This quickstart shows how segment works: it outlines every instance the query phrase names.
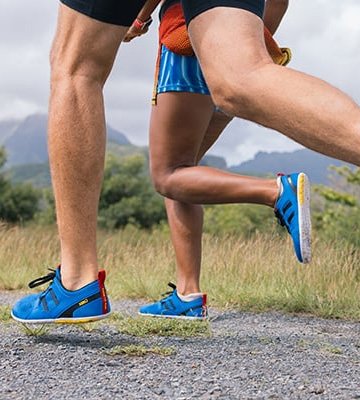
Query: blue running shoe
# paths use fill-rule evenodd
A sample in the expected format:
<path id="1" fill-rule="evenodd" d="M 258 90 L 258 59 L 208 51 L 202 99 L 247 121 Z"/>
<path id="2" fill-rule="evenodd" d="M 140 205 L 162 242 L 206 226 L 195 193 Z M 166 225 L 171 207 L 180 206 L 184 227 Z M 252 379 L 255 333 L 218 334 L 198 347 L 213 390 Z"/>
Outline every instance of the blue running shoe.
<path id="1" fill-rule="evenodd" d="M 60 267 L 43 277 L 37 279 L 29 283 L 30 289 L 50 281 L 50 285 L 44 292 L 27 296 L 18 301 L 13 308 L 11 314 L 12 318 L 21 323 L 41 324 L 50 323 L 64 323 L 69 324 L 93 322 L 105 318 L 110 315 L 110 305 L 104 284 L 106 275 L 104 270 L 99 272 L 97 280 L 76 291 L 70 291 L 64 288 L 61 282 Z"/>
<path id="2" fill-rule="evenodd" d="M 309 180 L 306 174 L 302 173 L 294 173 L 290 175 L 279 175 L 280 190 L 280 194 L 275 204 L 275 214 L 280 224 L 285 226 L 292 238 L 296 255 L 299 261 L 303 263 L 309 263 L 311 260 L 311 229 L 310 206 L 310 187 Z"/>
<path id="3" fill-rule="evenodd" d="M 204 319 L 208 318 L 208 315 L 206 301 L 206 294 L 204 294 L 200 297 L 192 301 L 187 302 L 180 299 L 177 293 L 176 286 L 170 282 L 169 285 L 173 290 L 164 294 L 165 297 L 159 301 L 148 305 L 142 306 L 139 310 L 139 315 L 148 316 L 169 318 L 192 319 Z"/>

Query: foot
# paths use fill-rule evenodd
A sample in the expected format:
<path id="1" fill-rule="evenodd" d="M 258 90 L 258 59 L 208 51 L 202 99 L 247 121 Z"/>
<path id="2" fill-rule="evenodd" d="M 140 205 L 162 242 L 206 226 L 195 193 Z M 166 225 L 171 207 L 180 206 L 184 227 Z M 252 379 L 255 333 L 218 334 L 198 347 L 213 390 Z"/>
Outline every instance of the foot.
<path id="1" fill-rule="evenodd" d="M 84 323 L 96 321 L 105 318 L 110 315 L 110 305 L 104 284 L 105 278 L 105 271 L 99 271 L 98 280 L 90 283 L 79 290 L 71 291 L 65 289 L 61 282 L 60 266 L 57 269 L 46 276 L 37 279 L 29 283 L 29 287 L 33 288 L 47 282 L 51 281 L 50 285 L 44 292 L 24 297 L 16 303 L 11 312 L 12 318 L 19 322 L 26 323 L 64 323 L 68 324 L 77 323 Z"/>
<path id="2" fill-rule="evenodd" d="M 275 214 L 280 224 L 285 226 L 292 238 L 296 255 L 299 261 L 303 263 L 309 263 L 311 260 L 311 229 L 310 206 L 310 185 L 307 175 L 303 173 L 295 173 L 290 175 L 283 175 L 279 177 L 280 194 L 275 204 Z"/>
<path id="3" fill-rule="evenodd" d="M 193 319 L 204 319 L 208 318 L 206 299 L 206 293 L 191 301 L 185 301 L 181 300 L 177 292 L 175 284 L 169 283 L 169 285 L 173 290 L 169 292 L 165 293 L 166 297 L 157 302 L 143 306 L 139 310 L 139 315 L 149 316 L 170 318 Z"/>

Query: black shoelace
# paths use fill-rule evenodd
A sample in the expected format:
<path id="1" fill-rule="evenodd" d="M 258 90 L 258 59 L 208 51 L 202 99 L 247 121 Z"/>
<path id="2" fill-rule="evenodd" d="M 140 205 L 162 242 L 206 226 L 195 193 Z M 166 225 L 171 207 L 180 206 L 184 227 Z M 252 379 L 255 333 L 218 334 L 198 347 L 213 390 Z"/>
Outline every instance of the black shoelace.
<path id="1" fill-rule="evenodd" d="M 277 210 L 275 211 L 274 212 L 278 222 L 281 226 L 286 228 L 289 233 L 290 233 L 289 227 L 287 225 L 283 217 L 279 211 Z"/>
<path id="2" fill-rule="evenodd" d="M 282 226 L 285 226 L 285 222 L 281 214 L 277 209 L 275 212 L 274 210 L 274 212 L 279 224 Z"/>
<path id="3" fill-rule="evenodd" d="M 48 275 L 41 277 L 40 277 L 32 281 L 28 284 L 29 288 L 34 288 L 41 285 L 53 280 L 54 279 L 56 275 L 56 271 L 50 268 L 47 268 L 51 271 Z"/>
<path id="4" fill-rule="evenodd" d="M 170 291 L 164 292 L 166 293 L 164 293 L 160 295 L 165 297 L 160 301 L 162 301 L 166 300 L 168 296 L 172 294 L 176 289 L 176 285 L 171 282 L 170 283 L 169 281 L 168 286 L 173 289 Z"/>

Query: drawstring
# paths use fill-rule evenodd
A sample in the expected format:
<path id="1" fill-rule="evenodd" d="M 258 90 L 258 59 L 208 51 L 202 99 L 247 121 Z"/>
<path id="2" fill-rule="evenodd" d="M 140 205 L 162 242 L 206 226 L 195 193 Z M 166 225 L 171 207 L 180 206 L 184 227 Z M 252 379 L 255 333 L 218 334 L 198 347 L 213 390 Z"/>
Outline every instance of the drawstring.
<path id="1" fill-rule="evenodd" d="M 47 268 L 52 272 L 45 276 L 41 277 L 38 278 L 30 282 L 28 285 L 29 288 L 34 288 L 48 282 L 53 280 L 54 279 L 56 275 L 56 271 L 50 268 Z"/>
<path id="2" fill-rule="evenodd" d="M 168 285 L 170 287 L 174 290 L 170 291 L 168 291 L 160 295 L 163 296 L 167 296 L 162 299 L 161 298 L 161 302 L 162 302 L 166 301 L 167 297 L 173 293 L 176 289 L 176 285 L 171 282 L 169 282 Z"/>
<path id="3" fill-rule="evenodd" d="M 170 287 L 174 290 L 170 291 L 168 291 L 160 295 L 163 296 L 164 296 L 172 294 L 175 289 L 176 291 L 176 285 L 171 282 L 169 282 L 168 285 Z"/>

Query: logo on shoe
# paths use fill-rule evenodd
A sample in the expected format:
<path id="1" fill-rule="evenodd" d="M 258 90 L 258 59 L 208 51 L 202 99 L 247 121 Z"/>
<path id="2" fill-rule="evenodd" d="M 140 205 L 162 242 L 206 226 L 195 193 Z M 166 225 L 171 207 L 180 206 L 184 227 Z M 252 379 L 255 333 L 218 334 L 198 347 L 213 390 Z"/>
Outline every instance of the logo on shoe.
<path id="1" fill-rule="evenodd" d="M 79 307 L 80 307 L 88 303 L 89 301 L 87 297 L 86 299 L 85 299 L 78 303 Z"/>

